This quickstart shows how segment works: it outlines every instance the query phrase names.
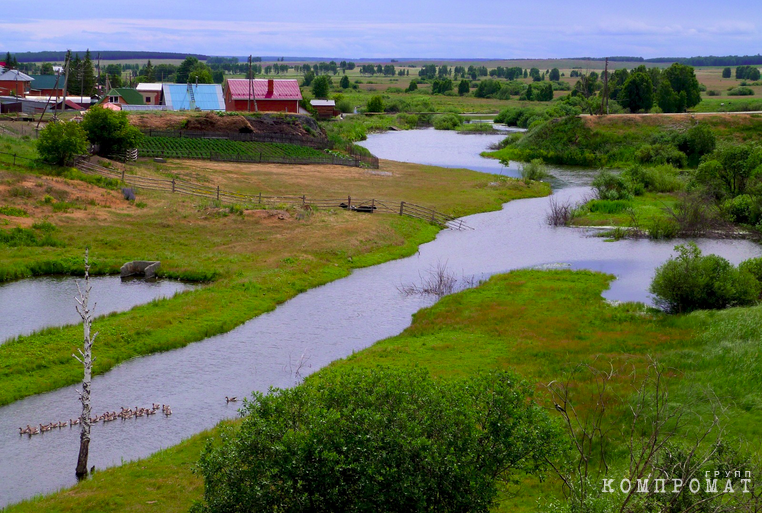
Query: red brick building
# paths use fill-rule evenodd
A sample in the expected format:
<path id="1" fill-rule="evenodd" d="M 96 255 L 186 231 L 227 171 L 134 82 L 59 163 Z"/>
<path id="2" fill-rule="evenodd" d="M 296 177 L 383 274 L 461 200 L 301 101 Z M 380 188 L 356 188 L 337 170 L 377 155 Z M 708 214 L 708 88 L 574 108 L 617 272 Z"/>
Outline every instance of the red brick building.
<path id="1" fill-rule="evenodd" d="M 226 111 L 245 111 L 282 112 L 299 113 L 299 103 L 302 97 L 298 83 L 296 79 L 230 79 L 226 81 L 224 94 Z"/>
<path id="2" fill-rule="evenodd" d="M 7 96 L 15 96 L 24 97 L 29 93 L 33 79 L 29 76 L 17 70 L 8 70 L 0 74 L 0 95 Z"/>

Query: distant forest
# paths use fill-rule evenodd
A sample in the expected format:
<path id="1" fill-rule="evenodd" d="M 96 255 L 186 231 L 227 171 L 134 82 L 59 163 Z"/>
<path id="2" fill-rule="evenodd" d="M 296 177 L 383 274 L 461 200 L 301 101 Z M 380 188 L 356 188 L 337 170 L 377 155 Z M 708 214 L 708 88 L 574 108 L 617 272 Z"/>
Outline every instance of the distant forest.
<path id="1" fill-rule="evenodd" d="M 207 60 L 209 56 L 198 54 L 179 53 L 169 52 L 125 51 L 91 51 L 91 55 L 93 60 L 97 59 L 99 53 L 102 60 L 123 60 L 134 59 L 138 60 L 155 59 L 184 59 L 189 56 L 195 57 L 200 60 Z M 18 62 L 63 62 L 66 55 L 66 51 L 41 51 L 39 52 L 26 52 L 13 54 Z M 79 54 L 82 58 L 87 51 L 72 51 L 73 56 Z"/>
<path id="2" fill-rule="evenodd" d="M 671 63 L 675 62 L 686 65 L 697 66 L 727 66 L 750 65 L 758 65 L 762 64 L 762 54 L 738 56 L 734 55 L 728 56 L 697 56 L 688 58 L 676 57 L 664 57 L 645 59 L 643 57 L 621 56 L 608 57 L 609 61 L 616 62 L 639 62 L 662 63 Z M 605 57 L 581 57 L 573 59 L 584 60 L 604 61 Z"/>

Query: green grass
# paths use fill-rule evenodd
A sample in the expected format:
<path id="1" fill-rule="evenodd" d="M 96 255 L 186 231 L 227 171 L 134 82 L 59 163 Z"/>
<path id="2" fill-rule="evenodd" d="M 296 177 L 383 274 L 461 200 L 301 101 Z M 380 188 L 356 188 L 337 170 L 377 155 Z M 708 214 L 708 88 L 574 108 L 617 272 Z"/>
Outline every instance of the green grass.
<path id="1" fill-rule="evenodd" d="M 626 227 L 632 225 L 633 217 L 641 223 L 653 219 L 666 219 L 670 218 L 667 208 L 673 208 L 678 199 L 675 194 L 665 193 L 646 193 L 640 196 L 636 196 L 631 200 L 592 200 L 579 208 L 573 224 L 579 226 L 619 226 Z"/>
<path id="2" fill-rule="evenodd" d="M 711 386 L 728 407 L 732 436 L 758 439 L 762 429 L 761 403 L 758 390 L 762 389 L 762 357 L 757 346 L 762 334 L 762 306 L 718 312 L 697 312 L 687 316 L 668 316 L 631 305 L 611 306 L 599 296 L 613 277 L 586 271 L 518 271 L 494 277 L 479 287 L 447 297 L 415 315 L 411 326 L 398 336 L 386 339 L 313 375 L 310 379 L 331 379 L 331 375 L 348 367 L 382 365 L 397 367 L 425 366 L 434 375 L 446 379 L 489 369 L 512 369 L 539 384 L 558 378 L 581 362 L 604 366 L 626 364 L 631 369 L 644 368 L 652 355 L 669 367 L 671 396 L 676 403 L 686 401 L 695 386 Z M 188 470 L 198 458 L 205 433 L 139 462 L 96 473 L 93 480 L 45 498 L 10 507 L 9 513 L 45 510 L 60 512 L 90 509 L 101 511 L 147 511 L 159 501 L 164 511 L 186 511 L 194 499 L 201 498 L 201 482 Z M 547 483 L 526 482 L 517 495 L 502 505 L 501 511 L 535 511 L 537 496 L 558 491 L 558 484 L 552 480 Z M 609 419 L 615 425 L 626 423 L 624 403 L 613 407 Z M 628 395 L 627 380 L 615 381 L 615 389 L 625 399 Z M 581 379 L 573 383 L 575 390 L 583 395 L 592 385 Z M 538 387 L 537 400 L 547 404 L 547 395 Z"/>

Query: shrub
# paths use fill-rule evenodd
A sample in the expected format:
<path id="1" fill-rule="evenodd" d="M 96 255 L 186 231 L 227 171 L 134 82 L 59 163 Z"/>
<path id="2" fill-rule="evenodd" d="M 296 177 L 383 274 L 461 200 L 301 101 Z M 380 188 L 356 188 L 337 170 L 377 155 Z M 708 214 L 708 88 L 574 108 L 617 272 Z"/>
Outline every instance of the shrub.
<path id="1" fill-rule="evenodd" d="M 351 113 L 355 110 L 351 102 L 347 99 L 342 99 L 336 102 L 336 107 L 340 112 L 345 113 Z"/>
<path id="2" fill-rule="evenodd" d="M 636 150 L 635 155 L 637 161 L 644 164 L 669 164 L 678 168 L 684 168 L 687 164 L 687 155 L 671 145 L 667 144 L 646 144 Z"/>
<path id="3" fill-rule="evenodd" d="M 749 96 L 754 95 L 754 90 L 748 87 L 740 86 L 738 87 L 732 88 L 728 90 L 728 96 Z"/>
<path id="4" fill-rule="evenodd" d="M 267 396 L 256 391 L 244 407 L 242 426 L 223 431 L 221 443 L 208 442 L 198 465 L 205 482 L 204 503 L 194 506 L 195 512 L 264 511 L 488 511 L 498 497 L 498 485 L 509 481 L 516 470 L 533 474 L 543 467 L 546 456 L 556 454 L 560 438 L 544 411 L 527 400 L 533 388 L 505 371 L 482 374 L 463 381 L 434 380 L 425 369 L 401 370 L 370 369 L 342 369 L 288 390 L 271 390 Z"/>
<path id="5" fill-rule="evenodd" d="M 104 156 L 110 156 L 138 146 L 143 137 L 139 129 L 130 125 L 125 111 L 117 112 L 97 106 L 87 111 L 81 124 L 90 142 L 99 146 L 98 154 Z"/>
<path id="6" fill-rule="evenodd" d="M 462 124 L 462 118 L 456 114 L 452 113 L 445 114 L 437 115 L 433 118 L 433 125 L 435 129 L 440 130 L 455 130 L 459 128 Z"/>
<path id="7" fill-rule="evenodd" d="M 602 200 L 627 200 L 632 199 L 632 192 L 627 181 L 623 179 L 621 175 L 616 175 L 602 169 L 593 181 L 592 184 L 596 197 Z"/>
<path id="8" fill-rule="evenodd" d="M 549 176 L 547 169 L 542 159 L 534 159 L 530 162 L 521 164 L 520 173 L 523 180 L 527 185 L 532 181 L 538 181 Z"/>
<path id="9" fill-rule="evenodd" d="M 739 271 L 748 273 L 752 275 L 758 282 L 762 283 L 762 257 L 758 257 L 743 261 L 739 266 Z"/>
<path id="10" fill-rule="evenodd" d="M 759 296 L 760 284 L 748 270 L 740 270 L 736 268 L 725 259 L 716 255 L 703 256 L 695 243 L 675 246 L 678 256 L 671 258 L 657 269 L 649 290 L 654 296 L 654 302 L 660 307 L 671 313 L 685 313 L 700 309 L 720 309 L 733 306 L 751 305 Z"/>
<path id="11" fill-rule="evenodd" d="M 758 203 L 750 194 L 742 194 L 733 198 L 727 200 L 722 203 L 721 209 L 731 222 L 756 225 L 760 217 L 760 211 Z"/>
<path id="12" fill-rule="evenodd" d="M 377 95 L 370 98 L 367 103 L 367 112 L 384 112 L 384 105 L 383 98 Z"/>
<path id="13" fill-rule="evenodd" d="M 56 123 L 48 123 L 40 133 L 37 143 L 37 149 L 44 162 L 52 164 L 62 166 L 71 161 L 73 157 L 86 153 L 88 148 L 88 136 L 79 123 L 73 122 L 58 122 Z"/>
<path id="14" fill-rule="evenodd" d="M 629 182 L 630 188 L 635 195 L 639 195 L 646 191 L 662 193 L 667 192 L 672 192 L 680 190 L 685 186 L 682 181 L 678 176 L 678 170 L 670 165 L 664 165 L 653 167 L 646 167 L 638 165 L 634 165 L 622 172 L 622 178 Z"/>

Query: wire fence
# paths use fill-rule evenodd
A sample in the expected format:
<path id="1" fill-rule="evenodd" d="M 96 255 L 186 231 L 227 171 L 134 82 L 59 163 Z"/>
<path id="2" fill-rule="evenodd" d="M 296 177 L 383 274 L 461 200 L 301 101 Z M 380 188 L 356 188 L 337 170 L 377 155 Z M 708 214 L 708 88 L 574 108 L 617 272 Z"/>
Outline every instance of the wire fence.
<path id="1" fill-rule="evenodd" d="M 30 158 L 21 156 L 16 153 L 0 152 L 4 161 L 11 162 L 12 160 L 13 165 L 16 165 L 17 161 L 21 161 L 34 162 L 35 159 Z"/>
<path id="2" fill-rule="evenodd" d="M 144 177 L 129 173 L 125 169 L 117 170 L 93 164 L 84 157 L 76 160 L 75 167 L 85 174 L 96 175 L 120 181 L 126 185 L 141 189 L 163 191 L 205 198 L 218 201 L 224 204 L 239 205 L 282 205 L 307 206 L 315 208 L 341 208 L 353 212 L 374 214 L 383 213 L 417 218 L 439 226 L 462 230 L 472 228 L 465 224 L 462 220 L 423 206 L 403 201 L 398 202 L 375 199 L 360 199 L 349 196 L 341 198 L 325 199 L 309 198 L 305 195 L 300 196 L 290 195 L 267 195 L 260 193 L 255 195 L 225 190 L 218 186 L 203 185 L 175 178 L 163 179 Z"/>

